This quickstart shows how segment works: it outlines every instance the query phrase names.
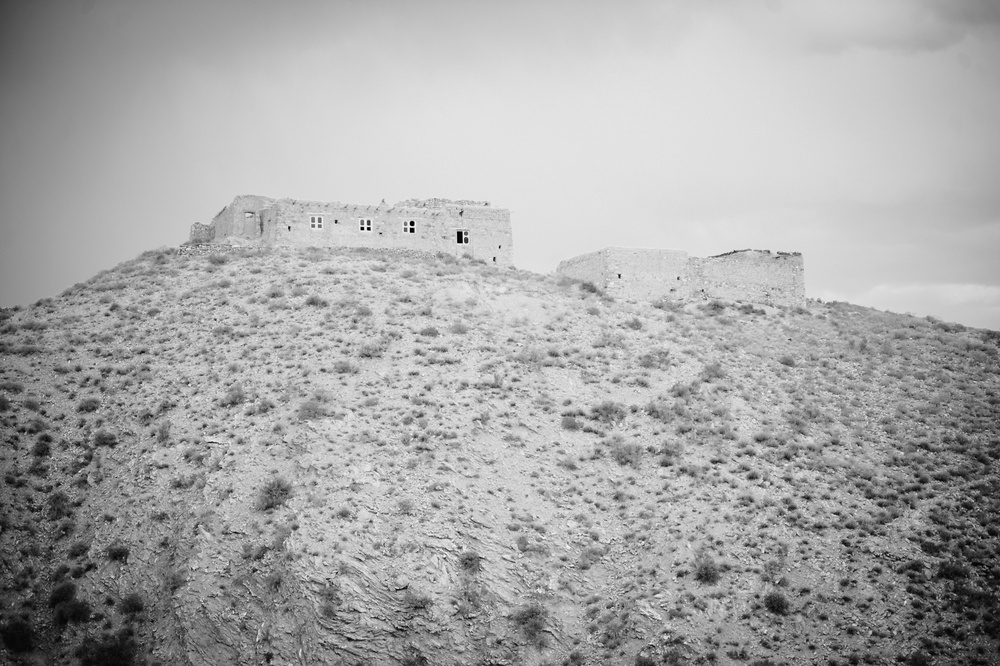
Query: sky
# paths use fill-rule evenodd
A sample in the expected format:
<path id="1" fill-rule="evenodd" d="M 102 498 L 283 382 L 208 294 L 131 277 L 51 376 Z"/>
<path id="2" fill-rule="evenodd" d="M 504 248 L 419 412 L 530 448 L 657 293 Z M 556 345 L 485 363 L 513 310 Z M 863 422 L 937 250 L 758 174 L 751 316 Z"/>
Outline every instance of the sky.
<path id="1" fill-rule="evenodd" d="M 147 250 L 183 243 L 193 222 L 206 223 L 238 193 L 365 204 L 435 197 L 485 200 L 511 210 L 516 267 L 548 274 L 564 258 L 610 246 L 674 248 L 702 257 L 745 248 L 803 252 L 807 295 L 1000 330 L 1000 3 L 995 0 L 614 0 L 290 1 L 224 0 L 5 0 L 0 14 L 0 306 L 24 305 L 49 296 Z"/>

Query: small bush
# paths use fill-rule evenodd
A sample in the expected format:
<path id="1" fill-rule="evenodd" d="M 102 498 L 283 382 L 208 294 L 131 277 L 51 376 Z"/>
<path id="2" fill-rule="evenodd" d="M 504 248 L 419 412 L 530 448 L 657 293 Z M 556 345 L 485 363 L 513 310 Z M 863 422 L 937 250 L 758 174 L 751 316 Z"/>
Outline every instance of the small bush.
<path id="1" fill-rule="evenodd" d="M 592 282 L 588 281 L 585 281 L 580 284 L 580 289 L 586 293 L 599 294 L 601 293 L 599 288 Z"/>
<path id="2" fill-rule="evenodd" d="M 11 405 L 11 401 L 5 396 L 0 396 L 0 412 L 5 412 L 10 410 Z"/>
<path id="3" fill-rule="evenodd" d="M 782 355 L 778 360 L 779 364 L 789 367 L 795 367 L 796 363 L 795 359 L 789 355 Z"/>
<path id="4" fill-rule="evenodd" d="M 532 603 L 517 610 L 512 617 L 513 621 L 519 626 L 525 637 L 537 647 L 544 647 L 547 643 L 547 639 L 544 633 L 546 622 L 548 618 L 548 613 L 547 609 L 537 603 Z"/>
<path id="5" fill-rule="evenodd" d="M 716 362 L 712 362 L 704 366 L 700 375 L 700 377 L 703 381 L 708 382 L 725 377 L 725 372 L 722 368 L 720 363 Z"/>
<path id="6" fill-rule="evenodd" d="M 700 552 L 695 556 L 694 567 L 694 577 L 697 581 L 708 584 L 715 584 L 720 579 L 721 575 L 720 567 L 711 556 L 704 552 Z"/>
<path id="7" fill-rule="evenodd" d="M 69 580 L 56 586 L 49 595 L 49 608 L 54 607 L 61 603 L 71 600 L 75 597 L 77 588 L 75 584 Z"/>
<path id="8" fill-rule="evenodd" d="M 437 337 L 441 334 L 436 327 L 430 326 L 424 328 L 419 331 L 419 335 L 426 337 Z"/>
<path id="9" fill-rule="evenodd" d="M 317 307 L 328 307 L 328 301 L 316 295 L 310 295 L 305 301 L 306 305 Z"/>
<path id="10" fill-rule="evenodd" d="M 25 619 L 19 618 L 15 618 L 5 623 L 0 629 L 0 637 L 8 650 L 12 653 L 16 654 L 31 651 L 34 647 L 34 638 L 31 626 Z"/>
<path id="11" fill-rule="evenodd" d="M 128 557 L 130 553 L 129 548 L 123 544 L 113 544 L 106 549 L 106 554 L 109 560 L 118 562 L 127 563 Z"/>
<path id="12" fill-rule="evenodd" d="M 787 615 L 789 611 L 789 603 L 786 597 L 781 592 L 773 591 L 764 596 L 764 605 L 767 610 L 777 615 Z"/>
<path id="13" fill-rule="evenodd" d="M 358 372 L 358 367 L 346 360 L 337 360 L 333 366 L 333 372 L 340 374 L 353 374 Z"/>
<path id="14" fill-rule="evenodd" d="M 408 589 L 404 596 L 403 602 L 406 607 L 412 610 L 424 610 L 430 608 L 432 604 L 432 600 L 428 595 L 424 594 L 416 593 Z"/>
<path id="15" fill-rule="evenodd" d="M 249 406 L 246 412 L 247 415 L 261 415 L 266 414 L 273 410 L 276 406 L 274 402 L 268 398 L 262 398 L 254 405 Z"/>
<path id="16" fill-rule="evenodd" d="M 94 412 L 100 407 L 100 400 L 93 397 L 83 399 L 77 406 L 77 412 Z"/>
<path id="17" fill-rule="evenodd" d="M 611 453 L 612 458 L 620 465 L 625 466 L 640 467 L 641 460 L 643 449 L 641 445 L 634 443 L 615 442 L 612 446 Z"/>
<path id="18" fill-rule="evenodd" d="M 613 424 L 622 421 L 626 416 L 626 411 L 624 407 L 612 401 L 606 400 L 591 409 L 591 418 L 609 424 Z"/>
<path id="19" fill-rule="evenodd" d="M 119 605 L 119 610 L 123 613 L 131 616 L 141 613 L 145 607 L 142 597 L 137 593 L 133 592 L 125 596 L 121 601 Z"/>
<path id="20" fill-rule="evenodd" d="M 481 570 L 481 556 L 474 551 L 466 551 L 459 556 L 459 563 L 462 569 L 471 573 L 477 572 Z"/>
<path id="21" fill-rule="evenodd" d="M 665 350 L 656 350 L 642 354 L 638 358 L 638 363 L 640 367 L 648 369 L 668 369 L 671 365 L 671 361 L 669 351 Z"/>
<path id="22" fill-rule="evenodd" d="M 95 433 L 93 440 L 94 445 L 98 447 L 104 446 L 113 447 L 118 444 L 117 436 L 112 433 L 102 429 Z"/>
<path id="23" fill-rule="evenodd" d="M 242 384 L 236 384 L 228 390 L 225 396 L 220 401 L 220 405 L 224 407 L 232 407 L 243 403 L 246 399 L 246 395 Z"/>
<path id="24" fill-rule="evenodd" d="M 226 264 L 229 260 L 228 256 L 224 254 L 218 254 L 214 253 L 208 256 L 208 262 L 212 265 L 216 266 L 220 266 Z"/>
<path id="25" fill-rule="evenodd" d="M 70 498 L 64 491 L 58 490 L 49 495 L 46 501 L 48 505 L 48 515 L 50 519 L 57 520 L 61 518 L 72 516 L 72 510 Z"/>
<path id="26" fill-rule="evenodd" d="M 267 482 L 260 492 L 256 504 L 257 510 L 262 511 L 270 510 L 281 506 L 291 495 L 292 485 L 281 477 L 277 477 Z"/>
<path id="27" fill-rule="evenodd" d="M 359 350 L 358 355 L 363 358 L 381 358 L 384 354 L 388 346 L 387 341 L 383 340 L 380 341 L 367 343 L 363 344 Z"/>
<path id="28" fill-rule="evenodd" d="M 575 417 L 570 415 L 562 416 L 561 424 L 564 429 L 572 431 L 576 431 L 581 429 L 581 425 Z"/>
<path id="29" fill-rule="evenodd" d="M 36 457 L 44 457 L 49 455 L 51 451 L 49 441 L 41 437 L 36 441 L 31 450 L 32 455 Z"/>
<path id="30" fill-rule="evenodd" d="M 576 566 L 581 570 L 588 570 L 602 559 L 606 553 L 605 548 L 596 546 L 586 547 L 582 552 Z"/>
<path id="31" fill-rule="evenodd" d="M 303 421 L 316 419 L 326 417 L 326 412 L 323 406 L 315 399 L 310 399 L 300 405 L 297 414 L 298 420 Z"/>
<path id="32" fill-rule="evenodd" d="M 633 318 L 625 322 L 624 326 L 632 330 L 638 330 L 642 329 L 643 325 L 642 321 L 636 317 Z"/>
<path id="33" fill-rule="evenodd" d="M 90 619 L 91 611 L 89 604 L 83 600 L 73 599 L 68 601 L 62 602 L 55 607 L 54 614 L 54 621 L 59 626 L 64 626 L 70 622 L 77 623 L 88 621 Z"/>
<path id="34" fill-rule="evenodd" d="M 0 382 L 0 390 L 1 390 L 16 394 L 24 391 L 24 385 L 20 382 L 9 380 L 4 381 Z"/>
<path id="35" fill-rule="evenodd" d="M 68 556 L 71 558 L 78 558 L 86 554 L 89 550 L 89 544 L 82 541 L 78 541 L 71 545 L 68 551 Z"/>

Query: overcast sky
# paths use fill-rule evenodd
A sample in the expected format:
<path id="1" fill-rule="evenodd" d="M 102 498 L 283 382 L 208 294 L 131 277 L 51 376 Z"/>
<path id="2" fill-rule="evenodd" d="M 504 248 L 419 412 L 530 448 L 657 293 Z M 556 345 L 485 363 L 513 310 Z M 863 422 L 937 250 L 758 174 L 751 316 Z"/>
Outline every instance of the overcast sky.
<path id="1" fill-rule="evenodd" d="M 482 199 L 512 210 L 517 267 L 548 273 L 564 258 L 610 245 L 677 248 L 701 257 L 747 247 L 804 253 L 808 297 L 840 300 L 1000 330 L 1000 3 L 995 0 L 847 0 L 551 1 L 301 2 L 113 0 L 5 0 L 0 8 L 0 306 L 22 305 L 50 295 L 148 249 L 181 244 L 193 222 L 207 222 L 238 193 L 355 203 L 436 197 Z"/>

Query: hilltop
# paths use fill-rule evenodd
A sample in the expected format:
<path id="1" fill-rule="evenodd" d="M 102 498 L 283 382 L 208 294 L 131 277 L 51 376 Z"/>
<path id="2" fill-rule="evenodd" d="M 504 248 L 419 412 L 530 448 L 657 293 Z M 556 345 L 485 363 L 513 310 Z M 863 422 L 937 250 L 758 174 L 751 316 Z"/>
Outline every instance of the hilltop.
<path id="1" fill-rule="evenodd" d="M 0 540 L 3 657 L 11 663 L 538 665 L 1000 663 L 1000 333 L 837 303 L 778 308 L 716 300 L 645 304 L 614 301 L 590 283 L 489 266 L 485 262 L 396 251 L 279 248 L 232 250 L 201 256 L 154 250 L 33 306 L 3 311 L 0 321 L 0 431 L 3 435 Z"/>

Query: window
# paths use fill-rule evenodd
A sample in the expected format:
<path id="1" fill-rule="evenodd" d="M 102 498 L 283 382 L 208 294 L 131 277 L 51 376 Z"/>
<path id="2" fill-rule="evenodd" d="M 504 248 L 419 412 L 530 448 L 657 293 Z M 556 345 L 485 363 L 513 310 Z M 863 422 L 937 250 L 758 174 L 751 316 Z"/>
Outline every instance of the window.
<path id="1" fill-rule="evenodd" d="M 372 228 L 372 220 L 363 218 L 364 219 L 359 219 L 359 230 L 362 232 L 371 232 Z"/>
<path id="2" fill-rule="evenodd" d="M 469 244 L 469 230 L 457 230 L 457 244 Z"/>
<path id="3" fill-rule="evenodd" d="M 324 224 L 324 220 L 322 215 L 310 215 L 310 228 L 315 229 L 322 229 Z"/>
<path id="4" fill-rule="evenodd" d="M 403 233 L 415 233 L 415 220 L 410 220 L 408 221 L 403 221 Z"/>

